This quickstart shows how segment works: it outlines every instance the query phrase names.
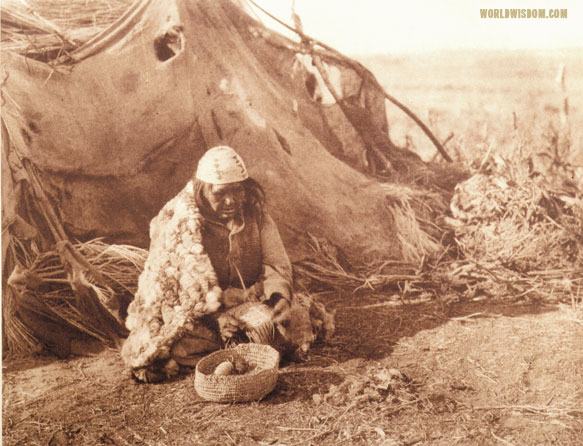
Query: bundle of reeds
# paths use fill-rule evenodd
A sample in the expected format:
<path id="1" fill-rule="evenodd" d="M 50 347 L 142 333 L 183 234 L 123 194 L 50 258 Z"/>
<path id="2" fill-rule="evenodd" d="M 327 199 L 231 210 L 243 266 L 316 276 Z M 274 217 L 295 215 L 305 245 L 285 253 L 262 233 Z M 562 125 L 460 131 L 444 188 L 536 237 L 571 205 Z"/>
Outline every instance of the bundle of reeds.
<path id="1" fill-rule="evenodd" d="M 73 245 L 68 242 L 61 242 L 52 250 L 27 257 L 23 265 L 17 265 L 7 282 L 12 307 L 16 307 L 17 300 L 27 293 L 31 294 L 42 303 L 44 311 L 49 311 L 56 320 L 60 320 L 107 345 L 114 343 L 124 331 L 123 325 L 125 310 L 137 289 L 138 280 L 147 256 L 147 251 L 136 247 L 123 245 L 109 245 L 100 240 L 94 240 Z M 35 327 L 23 327 L 14 311 L 4 311 L 5 325 L 5 333 L 9 350 L 13 353 L 27 353 L 37 348 L 32 335 Z"/>
<path id="2" fill-rule="evenodd" d="M 78 48 L 111 25 L 127 10 L 134 0 L 6 0 L 1 3 L 1 42 L 4 50 L 18 53 L 31 58 L 45 62 L 49 62 Z"/>

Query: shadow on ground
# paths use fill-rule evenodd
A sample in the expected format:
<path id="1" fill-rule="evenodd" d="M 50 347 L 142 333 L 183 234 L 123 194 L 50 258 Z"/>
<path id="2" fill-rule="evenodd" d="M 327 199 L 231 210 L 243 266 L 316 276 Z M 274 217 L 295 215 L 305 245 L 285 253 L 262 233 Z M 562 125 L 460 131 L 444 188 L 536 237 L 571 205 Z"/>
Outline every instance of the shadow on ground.
<path id="1" fill-rule="evenodd" d="M 423 303 L 398 303 L 387 299 L 386 295 L 373 293 L 361 295 L 339 294 L 323 299 L 329 307 L 336 309 L 336 335 L 330 343 L 315 345 L 307 365 L 327 365 L 348 361 L 352 359 L 379 360 L 390 356 L 396 343 L 401 339 L 411 337 L 420 331 L 433 329 L 451 320 L 471 317 L 476 319 L 495 316 L 514 317 L 539 314 L 555 310 L 558 306 L 521 302 L 513 303 L 484 300 L 472 302 L 449 302 L 431 301 Z"/>
<path id="2" fill-rule="evenodd" d="M 348 295 L 332 294 L 322 299 L 337 310 L 337 334 L 331 343 L 315 345 L 306 363 L 281 363 L 279 379 L 274 391 L 258 403 L 226 405 L 204 402 L 194 391 L 194 373 L 186 371 L 174 380 L 154 385 L 134 383 L 122 362 L 118 352 L 109 350 L 95 357 L 74 358 L 60 361 L 45 357 L 3 362 L 3 445 L 46 444 L 53 446 L 108 444 L 125 445 L 242 444 L 296 444 L 299 438 L 307 444 L 336 444 L 347 435 L 345 444 L 374 444 L 380 432 L 403 440 L 391 444 L 409 444 L 417 438 L 441 438 L 424 444 L 447 444 L 450 426 L 468 444 L 492 444 L 491 429 L 496 429 L 496 435 L 509 435 L 511 420 L 495 407 L 508 398 L 539 405 L 554 395 L 557 400 L 570 404 L 568 389 L 557 388 L 552 375 L 548 359 L 556 350 L 555 371 L 576 370 L 564 379 L 576 385 L 575 372 L 581 368 L 565 340 L 570 331 L 550 333 L 547 325 L 537 321 L 557 308 L 552 306 L 487 302 L 455 303 L 432 302 L 394 305 L 385 294 Z M 395 367 L 410 377 L 406 385 L 377 392 L 367 400 L 368 381 L 375 373 Z M 534 422 L 521 415 L 519 428 L 528 441 L 541 432 L 530 433 Z M 542 352 L 539 338 L 551 335 L 553 342 Z M 333 387 L 347 395 L 326 396 Z M 469 407 L 479 401 L 483 408 L 476 412 Z M 493 323 L 500 331 L 497 339 L 492 339 L 493 329 Z M 558 320 L 551 327 L 563 327 Z M 484 431 L 474 432 L 478 424 Z M 542 315 L 533 321 L 530 315 Z M 547 420 L 542 415 L 535 422 Z"/>

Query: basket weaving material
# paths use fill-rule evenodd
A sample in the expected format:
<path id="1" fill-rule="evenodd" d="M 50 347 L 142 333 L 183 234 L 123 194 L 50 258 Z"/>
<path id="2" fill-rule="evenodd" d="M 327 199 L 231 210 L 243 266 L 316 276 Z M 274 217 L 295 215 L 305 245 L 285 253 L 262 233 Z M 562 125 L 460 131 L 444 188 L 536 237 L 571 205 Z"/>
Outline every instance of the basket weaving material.
<path id="1" fill-rule="evenodd" d="M 275 327 L 272 321 L 273 315 L 273 309 L 264 304 L 257 302 L 246 302 L 228 310 L 227 313 L 244 323 L 244 331 L 250 343 L 272 345 L 275 338 Z"/>
<path id="2" fill-rule="evenodd" d="M 194 385 L 197 392 L 202 398 L 210 401 L 226 403 L 254 401 L 260 400 L 274 389 L 277 381 L 280 356 L 278 351 L 267 345 L 250 343 L 238 345 L 232 349 L 220 350 L 213 353 L 200 360 L 196 368 Z M 225 361 L 234 361 L 238 356 L 243 358 L 253 369 L 243 375 L 227 375 L 223 376 L 214 374 L 217 365 Z"/>

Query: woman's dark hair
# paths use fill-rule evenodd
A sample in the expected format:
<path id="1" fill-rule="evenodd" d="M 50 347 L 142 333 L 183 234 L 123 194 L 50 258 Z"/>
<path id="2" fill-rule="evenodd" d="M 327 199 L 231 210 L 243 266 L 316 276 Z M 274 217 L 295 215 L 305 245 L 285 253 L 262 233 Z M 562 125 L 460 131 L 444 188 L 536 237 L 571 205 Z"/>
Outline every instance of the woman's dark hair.
<path id="1" fill-rule="evenodd" d="M 260 225 L 263 223 L 264 213 L 264 209 L 266 201 L 266 195 L 264 189 L 257 181 L 250 177 L 245 180 L 242 183 L 245 189 L 246 195 L 245 214 L 254 216 L 257 218 Z M 204 195 L 204 187 L 209 184 L 195 178 L 193 181 L 195 202 L 196 202 L 198 206 L 204 209 L 208 209 L 209 205 Z"/>
<path id="2" fill-rule="evenodd" d="M 266 196 L 265 192 L 263 188 L 257 181 L 250 177 L 243 181 L 243 185 L 246 191 L 246 212 L 250 212 L 256 215 L 261 225 L 264 217 L 264 211 L 266 200 Z"/>

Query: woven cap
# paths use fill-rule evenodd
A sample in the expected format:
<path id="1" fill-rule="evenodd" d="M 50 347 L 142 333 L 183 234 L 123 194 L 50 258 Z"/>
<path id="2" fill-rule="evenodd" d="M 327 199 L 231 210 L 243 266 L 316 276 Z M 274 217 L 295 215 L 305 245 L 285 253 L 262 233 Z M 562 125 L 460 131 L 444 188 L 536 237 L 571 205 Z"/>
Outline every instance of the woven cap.
<path id="1" fill-rule="evenodd" d="M 249 177 L 244 163 L 241 157 L 231 148 L 227 146 L 218 146 L 208 150 L 199 161 L 195 177 L 204 182 L 214 184 L 225 184 L 243 181 Z"/>

